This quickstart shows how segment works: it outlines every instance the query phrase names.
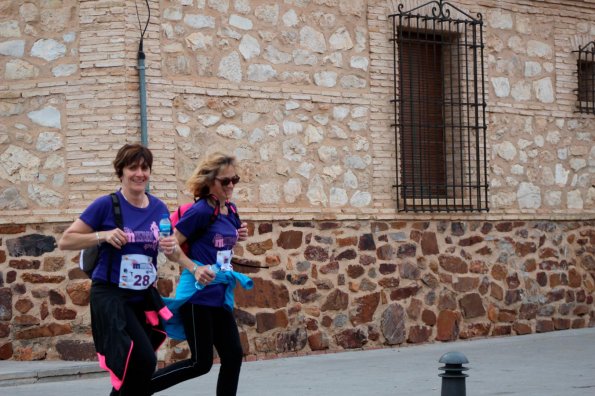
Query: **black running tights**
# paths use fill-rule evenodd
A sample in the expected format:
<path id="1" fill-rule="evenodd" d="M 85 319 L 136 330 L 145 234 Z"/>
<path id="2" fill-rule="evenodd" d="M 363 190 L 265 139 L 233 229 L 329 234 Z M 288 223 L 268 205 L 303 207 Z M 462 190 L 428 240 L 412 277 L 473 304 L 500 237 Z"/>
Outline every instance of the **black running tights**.
<path id="1" fill-rule="evenodd" d="M 213 307 L 186 303 L 180 309 L 188 344 L 192 358 L 174 363 L 156 372 L 151 381 L 153 392 L 158 392 L 186 380 L 197 377 L 209 372 L 213 363 L 213 345 L 217 350 L 221 364 L 218 378 L 216 396 L 236 396 L 243 354 L 237 327 L 233 314 L 222 307 Z"/>

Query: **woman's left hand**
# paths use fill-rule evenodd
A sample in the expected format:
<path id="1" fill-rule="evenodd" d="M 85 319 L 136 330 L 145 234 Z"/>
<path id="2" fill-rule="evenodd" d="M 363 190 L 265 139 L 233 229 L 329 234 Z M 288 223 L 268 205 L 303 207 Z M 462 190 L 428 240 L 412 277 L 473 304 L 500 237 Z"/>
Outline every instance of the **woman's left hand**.
<path id="1" fill-rule="evenodd" d="M 179 246 L 176 238 L 172 235 L 167 237 L 162 238 L 159 240 L 159 244 L 160 248 L 167 258 L 171 261 L 177 261 L 179 258 L 181 250 Z"/>
<path id="2" fill-rule="evenodd" d="M 243 222 L 238 230 L 238 241 L 243 241 L 247 240 L 248 236 L 247 222 L 246 224 L 244 221 L 244 224 Z"/>

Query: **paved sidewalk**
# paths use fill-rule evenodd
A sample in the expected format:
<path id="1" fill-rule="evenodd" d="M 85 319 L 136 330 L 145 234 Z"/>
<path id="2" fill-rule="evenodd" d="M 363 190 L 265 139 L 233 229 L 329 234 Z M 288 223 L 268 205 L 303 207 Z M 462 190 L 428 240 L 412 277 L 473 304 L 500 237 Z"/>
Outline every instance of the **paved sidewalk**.
<path id="1" fill-rule="evenodd" d="M 439 396 L 441 392 L 440 364 L 438 360 L 446 352 L 457 351 L 466 355 L 469 360 L 466 383 L 468 396 L 508 395 L 529 396 L 595 396 L 595 328 L 539 334 L 422 345 L 365 351 L 357 351 L 249 362 L 243 365 L 238 396 L 326 396 L 336 394 L 351 396 Z M 0 361 L 0 393 L 13 396 L 38 395 L 80 396 L 83 391 L 85 396 L 108 395 L 110 386 L 107 376 L 98 373 L 97 363 L 79 362 L 26 362 Z M 182 383 L 158 394 L 161 396 L 205 396 L 214 394 L 218 368 L 217 364 L 208 375 Z"/>

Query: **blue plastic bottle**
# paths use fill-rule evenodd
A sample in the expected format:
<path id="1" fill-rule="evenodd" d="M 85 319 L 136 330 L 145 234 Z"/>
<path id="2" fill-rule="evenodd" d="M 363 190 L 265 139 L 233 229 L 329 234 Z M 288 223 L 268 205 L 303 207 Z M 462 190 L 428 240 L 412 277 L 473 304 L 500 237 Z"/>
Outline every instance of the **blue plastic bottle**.
<path id="1" fill-rule="evenodd" d="M 215 275 L 221 270 L 221 266 L 218 264 L 212 264 L 209 266 L 211 270 L 212 271 L 216 274 Z M 202 290 L 206 285 L 201 284 L 200 282 L 196 281 L 195 284 L 195 286 L 197 290 Z"/>
<path id="2" fill-rule="evenodd" d="M 165 212 L 162 216 L 161 220 L 160 220 L 158 225 L 159 231 L 159 238 L 161 238 L 166 237 L 171 235 L 172 227 L 171 222 L 169 218 L 169 214 Z M 161 252 L 161 247 L 159 249 Z"/>

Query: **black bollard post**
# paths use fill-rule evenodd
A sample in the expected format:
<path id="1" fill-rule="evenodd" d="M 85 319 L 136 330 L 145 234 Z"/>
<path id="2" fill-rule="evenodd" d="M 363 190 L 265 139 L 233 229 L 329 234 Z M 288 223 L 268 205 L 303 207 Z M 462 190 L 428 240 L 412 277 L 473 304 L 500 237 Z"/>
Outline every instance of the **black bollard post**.
<path id="1" fill-rule="evenodd" d="M 444 363 L 445 365 L 438 370 L 444 370 L 444 373 L 438 375 L 442 378 L 442 383 L 441 396 L 466 396 L 466 391 L 465 378 L 469 376 L 462 372 L 468 370 L 468 368 L 463 367 L 463 364 L 469 363 L 469 362 L 465 355 L 459 352 L 448 352 L 439 359 L 439 363 Z"/>

